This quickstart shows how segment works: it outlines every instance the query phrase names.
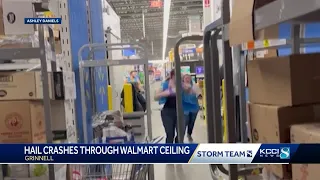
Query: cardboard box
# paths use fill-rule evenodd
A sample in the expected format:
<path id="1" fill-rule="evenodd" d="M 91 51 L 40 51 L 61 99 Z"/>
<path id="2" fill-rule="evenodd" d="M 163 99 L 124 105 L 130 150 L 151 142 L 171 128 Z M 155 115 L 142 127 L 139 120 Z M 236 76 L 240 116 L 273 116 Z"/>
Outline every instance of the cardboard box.
<path id="1" fill-rule="evenodd" d="M 34 72 L 1 72 L 0 75 L 0 100 L 27 100 L 42 99 L 43 97 L 43 90 L 41 77 L 41 73 L 40 71 L 36 71 Z M 49 80 L 49 85 L 50 97 L 52 97 L 51 84 L 52 81 L 50 77 Z"/>
<path id="2" fill-rule="evenodd" d="M 316 123 L 312 124 L 307 124 L 295 125 L 291 127 L 291 142 L 294 143 L 320 143 L 320 123 Z M 302 180 L 300 179 L 309 180 L 317 179 L 320 175 L 320 165 L 318 164 L 293 164 L 292 167 L 292 179 L 295 180 Z"/>
<path id="3" fill-rule="evenodd" d="M 320 103 L 320 72 L 317 67 L 320 67 L 320 54 L 304 54 L 302 55 L 294 55 L 283 57 L 266 58 L 253 60 L 248 62 L 247 67 L 249 92 L 249 100 L 251 103 L 277 105 L 288 106 L 315 103 Z"/>
<path id="4" fill-rule="evenodd" d="M 278 39 L 279 33 L 278 27 L 277 25 L 269 27 L 259 31 L 254 31 L 254 27 L 253 22 L 254 22 L 253 11 L 262 5 L 264 5 L 273 1 L 275 0 L 242 0 L 240 1 L 234 1 L 230 23 L 229 29 L 230 43 L 232 45 L 237 45 L 242 43 L 251 41 L 255 40 L 274 39 Z M 241 35 L 239 35 L 239 32 L 241 32 Z"/>
<path id="5" fill-rule="evenodd" d="M 279 106 L 267 105 L 255 104 L 249 103 L 249 107 L 250 123 L 253 143 L 290 143 L 290 126 L 296 124 L 300 124 L 308 122 L 315 122 L 320 121 L 320 104 L 316 105 L 294 106 L 295 107 L 285 106 Z"/>
<path id="6" fill-rule="evenodd" d="M 311 105 L 292 107 L 278 106 L 274 106 L 254 104 L 249 104 L 250 121 L 252 138 L 251 138 L 253 143 L 290 143 L 290 126 L 296 124 L 300 124 L 308 122 L 315 122 L 320 121 L 320 105 Z M 290 170 L 290 166 L 284 165 L 270 165 L 271 171 L 277 176 L 281 178 L 290 178 L 291 174 Z"/>
<path id="7" fill-rule="evenodd" d="M 45 125 L 43 104 L 39 101 L 0 101 L 0 119 L 3 121 L 0 121 L 0 143 L 46 143 Z"/>
<path id="8" fill-rule="evenodd" d="M 33 35 L 35 32 L 35 26 L 30 24 L 25 24 L 24 19 L 25 18 L 33 18 L 35 14 L 34 13 L 32 1 L 18 0 L 13 1 L 11 0 L 2 0 L 2 7 L 3 13 L 2 11 L 3 18 L 1 24 L 3 21 L 4 26 L 4 30 L 6 35 L 23 35 L 28 34 Z"/>

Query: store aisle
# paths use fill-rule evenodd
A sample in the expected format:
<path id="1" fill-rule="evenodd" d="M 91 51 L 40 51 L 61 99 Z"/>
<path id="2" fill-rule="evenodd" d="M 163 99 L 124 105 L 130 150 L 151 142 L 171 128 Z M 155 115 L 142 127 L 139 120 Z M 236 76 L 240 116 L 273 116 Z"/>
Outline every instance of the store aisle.
<path id="1" fill-rule="evenodd" d="M 203 179 L 208 180 L 212 179 L 210 174 L 209 165 L 165 165 L 159 164 L 161 165 L 155 165 L 155 180 L 190 180 Z M 161 136 L 165 136 L 165 133 L 162 124 L 160 116 L 160 107 L 157 102 L 153 101 L 152 104 L 152 119 L 153 133 L 153 137 Z M 203 120 L 197 119 L 194 132 L 194 136 L 193 136 L 195 143 L 206 143 L 207 139 L 206 126 Z M 155 82 L 157 83 L 152 84 L 151 92 L 151 96 L 153 99 L 153 95 L 156 89 L 160 87 L 160 82 Z"/>

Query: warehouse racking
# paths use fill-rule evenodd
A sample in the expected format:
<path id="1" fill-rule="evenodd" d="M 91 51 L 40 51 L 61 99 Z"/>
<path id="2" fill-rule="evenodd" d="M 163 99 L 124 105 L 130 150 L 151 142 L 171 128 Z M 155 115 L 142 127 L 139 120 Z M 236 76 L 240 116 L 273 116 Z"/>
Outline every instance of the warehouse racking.
<path id="1" fill-rule="evenodd" d="M 47 11 L 49 10 L 54 13 L 55 17 L 62 17 L 62 23 L 60 26 L 60 34 L 63 60 L 58 68 L 63 69 L 63 71 L 75 71 L 77 83 L 76 83 L 79 87 L 78 61 L 77 54 L 80 47 L 84 44 L 103 41 L 103 37 L 104 35 L 102 27 L 102 8 L 97 8 L 101 6 L 101 1 L 89 1 L 83 0 L 79 1 L 59 0 L 50 1 L 50 2 L 43 0 L 44 1 L 34 0 L 33 4 L 36 10 Z M 48 74 L 47 63 L 43 32 L 44 26 L 40 25 L 39 28 L 39 47 L 35 48 L 4 49 L 0 49 L 1 53 L 1 59 L 27 59 L 40 58 L 41 62 L 41 69 L 43 81 L 44 102 L 46 129 L 47 143 L 51 143 L 53 142 L 51 127 L 51 108 L 49 95 L 48 78 Z M 78 131 L 79 134 L 75 133 L 77 129 L 76 125 L 80 125 L 82 129 L 82 123 L 76 122 L 75 113 L 73 112 L 81 113 L 81 106 L 79 102 L 75 109 L 73 98 L 72 100 L 68 100 L 71 105 L 71 109 L 67 109 L 72 113 L 72 118 L 67 129 L 67 141 L 71 143 L 82 142 L 83 136 L 82 131 Z M 17 63 L 13 64 L 0 64 L 0 70 L 22 70 L 31 69 L 31 70 L 39 68 L 39 64 L 35 63 Z M 55 179 L 54 169 L 53 165 L 49 165 L 49 179 Z M 54 70 L 57 64 L 55 61 L 55 56 L 52 56 L 51 69 Z M 55 55 L 54 46 L 52 46 L 52 54 Z M 81 115 L 77 120 L 77 121 L 81 122 Z M 96 36 L 91 37 L 90 31 Z M 87 19 L 88 12 L 91 16 Z M 51 42 L 55 38 L 50 38 Z M 75 102 L 79 101 L 78 97 Z M 73 19 L 73 21 L 69 21 L 69 19 Z M 50 42 L 51 45 L 55 43 Z"/>

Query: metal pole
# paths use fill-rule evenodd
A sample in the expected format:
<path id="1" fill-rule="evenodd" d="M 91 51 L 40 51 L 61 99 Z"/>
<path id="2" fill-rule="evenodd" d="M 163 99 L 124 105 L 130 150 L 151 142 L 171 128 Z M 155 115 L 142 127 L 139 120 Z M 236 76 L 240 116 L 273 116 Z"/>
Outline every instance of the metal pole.
<path id="1" fill-rule="evenodd" d="M 241 141 L 242 143 L 246 143 L 248 142 L 247 127 L 246 122 L 247 124 L 247 118 L 246 103 L 247 105 L 246 98 L 246 84 L 245 79 L 246 63 L 246 59 L 243 54 L 240 55 L 239 74 L 239 96 L 240 114 L 240 125 L 241 137 Z"/>
<path id="2" fill-rule="evenodd" d="M 299 54 L 300 52 L 300 25 L 298 24 L 294 24 L 291 29 L 291 33 L 292 45 L 291 43 L 292 54 Z"/>
<path id="3" fill-rule="evenodd" d="M 154 55 L 154 43 L 155 42 L 151 41 L 151 47 L 152 55 Z"/>
<path id="4" fill-rule="evenodd" d="M 223 44 L 222 47 L 223 51 L 224 67 L 225 89 L 226 93 L 225 92 L 226 100 L 226 105 L 227 109 L 225 109 L 226 113 L 226 117 L 228 128 L 228 137 L 229 143 L 236 143 L 236 132 L 235 109 L 235 99 L 233 79 L 233 69 L 231 49 L 228 37 L 228 33 L 229 33 L 227 24 L 231 23 L 230 22 L 230 1 L 228 0 L 223 0 L 222 3 L 222 21 L 225 26 L 223 26 L 222 33 Z M 238 180 L 238 166 L 236 165 L 228 165 L 229 169 L 229 180 Z"/>
<path id="5" fill-rule="evenodd" d="M 151 107 L 150 86 L 150 84 L 149 75 L 145 75 L 145 91 L 147 106 L 147 129 L 148 135 L 150 139 L 153 139 L 152 133 L 151 110 L 152 112 Z M 154 165 L 152 164 L 150 164 L 148 171 L 148 180 L 154 180 Z M 145 65 L 144 63 L 144 72 L 147 73 L 148 71 L 148 61 Z"/>
<path id="6" fill-rule="evenodd" d="M 300 47 L 302 43 L 301 40 L 302 39 L 306 38 L 305 37 L 305 33 L 306 25 L 305 24 L 301 24 L 300 27 L 300 40 L 299 41 Z M 306 48 L 304 47 L 302 47 L 300 49 L 300 53 L 305 53 Z"/>
<path id="7" fill-rule="evenodd" d="M 52 144 L 53 142 L 53 137 L 51 125 L 52 120 L 51 119 L 51 109 L 49 83 L 49 78 L 47 68 L 46 55 L 45 51 L 44 29 L 43 25 L 39 25 L 39 44 L 40 50 L 41 70 L 42 77 L 43 91 L 43 97 L 44 111 L 45 119 L 46 133 L 47 143 Z M 51 180 L 55 180 L 54 164 L 50 164 L 48 165 L 49 171 L 49 179 Z"/>
<path id="8" fill-rule="evenodd" d="M 146 34 L 145 30 L 146 32 L 145 25 L 145 11 L 142 11 L 142 18 L 143 24 L 142 22 L 143 28 L 143 37 L 145 37 L 145 32 Z"/>
<path id="9" fill-rule="evenodd" d="M 90 87 L 91 91 L 90 93 L 91 99 L 92 113 L 95 114 L 96 112 L 96 94 L 95 77 L 95 68 L 93 67 L 89 67 Z M 88 27 L 88 31 L 89 43 L 93 43 L 92 26 L 91 19 L 90 4 L 90 0 L 85 1 L 87 2 Z M 94 53 L 92 49 L 93 48 L 89 48 L 88 60 L 93 60 L 94 58 Z"/>
<path id="10" fill-rule="evenodd" d="M 221 114 L 221 88 L 220 73 L 219 58 L 219 54 L 217 40 L 218 35 L 221 30 L 220 29 L 215 31 L 215 33 L 211 36 L 210 41 L 210 45 L 209 47 L 211 48 L 210 55 L 211 58 L 207 60 L 213 61 L 211 63 L 211 69 L 208 70 L 211 71 L 211 79 L 206 79 L 206 86 L 208 82 L 208 87 L 209 87 L 213 88 L 211 92 L 206 91 L 206 97 L 208 95 L 207 94 L 211 94 L 211 99 L 213 102 L 210 107 L 205 107 L 207 108 L 206 112 L 211 114 L 212 112 L 213 114 L 212 124 L 209 124 L 214 128 L 209 131 L 209 133 L 213 131 L 214 135 L 214 142 L 217 143 L 221 143 L 223 142 Z M 208 118 L 206 118 L 207 120 L 207 124 L 208 122 Z M 207 61 L 206 64 L 208 64 Z M 207 99 L 206 102 L 208 102 Z"/>
<path id="11" fill-rule="evenodd" d="M 183 90 L 181 84 L 182 80 L 181 75 L 181 62 L 179 52 L 179 47 L 182 42 L 187 41 L 200 41 L 204 38 L 201 36 L 187 36 L 189 37 L 184 37 L 179 40 L 178 41 L 175 46 L 174 50 L 175 62 L 175 71 L 176 89 L 176 101 L 177 121 L 177 129 L 178 139 L 178 143 L 183 143 L 184 137 L 185 127 L 184 114 L 182 104 L 182 92 Z"/>

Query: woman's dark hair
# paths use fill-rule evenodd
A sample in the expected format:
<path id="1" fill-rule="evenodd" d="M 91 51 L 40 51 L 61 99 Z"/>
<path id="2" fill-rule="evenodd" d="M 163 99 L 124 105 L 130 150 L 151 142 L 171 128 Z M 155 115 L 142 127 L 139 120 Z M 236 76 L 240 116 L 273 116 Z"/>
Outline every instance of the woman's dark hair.
<path id="1" fill-rule="evenodd" d="M 166 79 L 166 81 L 167 81 L 173 78 L 174 75 L 175 77 L 175 70 L 174 69 L 170 71 L 169 75 Z"/>

